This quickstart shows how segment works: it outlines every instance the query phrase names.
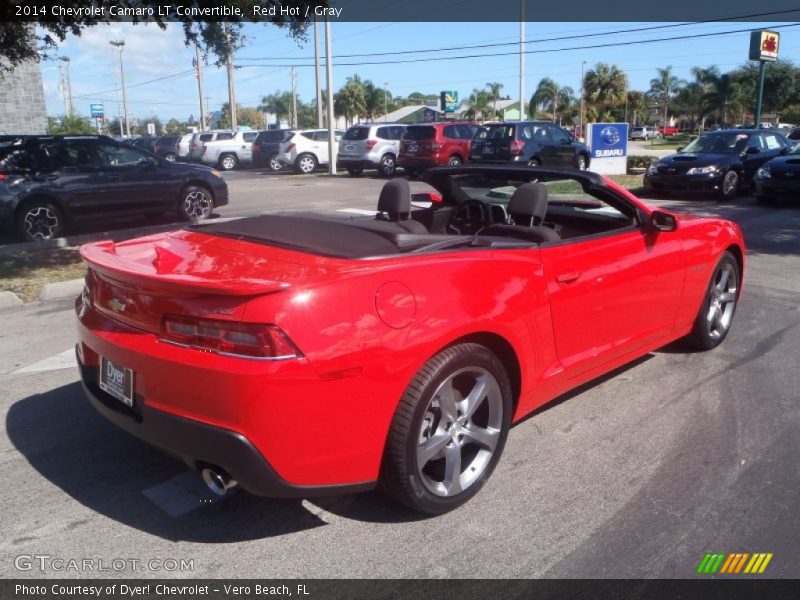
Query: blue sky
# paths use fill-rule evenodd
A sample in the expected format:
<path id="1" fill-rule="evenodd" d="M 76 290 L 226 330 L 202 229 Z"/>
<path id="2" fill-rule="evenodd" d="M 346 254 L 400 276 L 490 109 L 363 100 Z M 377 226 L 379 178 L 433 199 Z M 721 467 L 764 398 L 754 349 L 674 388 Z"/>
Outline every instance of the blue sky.
<path id="1" fill-rule="evenodd" d="M 472 90 L 494 80 L 503 84 L 503 95 L 518 96 L 518 55 L 435 61 L 428 59 L 455 55 L 512 52 L 516 47 L 485 48 L 387 57 L 335 58 L 343 54 L 362 54 L 510 42 L 519 40 L 519 23 L 333 23 L 334 89 L 355 73 L 381 87 L 385 82 L 395 96 L 405 96 L 414 91 L 434 93 L 455 88 L 464 99 Z M 82 37 L 69 37 L 59 51 L 71 59 L 71 80 L 77 114 L 88 115 L 91 102 L 103 102 L 108 116 L 117 116 L 119 55 L 107 42 L 114 39 L 125 39 L 125 71 L 130 111 L 133 116 L 184 119 L 199 112 L 197 86 L 192 70 L 193 49 L 184 46 L 180 25 L 170 24 L 166 32 L 155 26 L 121 23 L 87 29 Z M 617 64 L 629 74 L 631 89 L 647 90 L 657 68 L 672 64 L 678 77 L 690 78 L 690 67 L 717 64 L 723 71 L 737 67 L 747 59 L 749 34 L 741 33 L 716 37 L 526 55 L 525 93 L 528 98 L 541 78 L 547 76 L 578 90 L 582 60 L 588 61 L 587 69 L 599 61 Z M 694 24 L 660 30 L 614 33 L 623 30 L 665 25 L 661 23 L 526 23 L 526 40 L 553 38 L 560 40 L 527 45 L 529 51 L 765 27 L 776 23 L 730 23 Z M 235 64 L 243 66 L 271 60 L 287 65 L 294 60 L 298 65 L 310 63 L 305 57 L 313 56 L 313 37 L 303 44 L 293 40 L 282 29 L 269 25 L 248 25 L 245 29 L 249 41 L 236 55 Z M 245 106 L 256 106 L 263 95 L 291 88 L 288 66 L 236 69 L 238 103 Z M 48 115 L 63 114 L 64 104 L 59 88 L 58 61 L 42 62 Z M 210 99 L 210 107 L 215 110 L 228 99 L 225 71 L 210 65 L 205 68 L 205 93 Z M 780 56 L 800 64 L 800 26 L 782 29 Z M 298 93 L 303 100 L 310 101 L 315 93 L 313 68 L 298 67 Z M 424 59 L 418 63 L 338 66 L 337 62 L 387 61 L 412 58 Z M 162 77 L 166 79 L 145 86 L 136 84 Z M 320 26 L 320 49 L 324 51 L 323 30 Z M 574 39 L 589 34 L 602 34 L 596 37 Z"/>

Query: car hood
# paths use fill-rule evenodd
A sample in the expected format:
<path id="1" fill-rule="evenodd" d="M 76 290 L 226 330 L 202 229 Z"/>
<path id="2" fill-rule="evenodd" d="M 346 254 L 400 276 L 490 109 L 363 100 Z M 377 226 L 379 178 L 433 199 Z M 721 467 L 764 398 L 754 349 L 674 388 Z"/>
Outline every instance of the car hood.
<path id="1" fill-rule="evenodd" d="M 740 161 L 739 155 L 735 154 L 691 153 L 676 153 L 662 158 L 658 161 L 657 165 L 675 167 L 684 170 L 691 168 L 708 166 L 713 165 L 725 165 L 738 164 Z"/>
<path id="2" fill-rule="evenodd" d="M 184 163 L 171 163 L 171 168 L 177 169 L 181 172 L 186 173 L 195 173 L 203 175 L 209 175 L 214 169 L 211 167 L 204 165 Z"/>
<path id="3" fill-rule="evenodd" d="M 774 158 L 767 163 L 771 169 L 783 172 L 793 171 L 794 172 L 800 172 L 800 155 L 790 155 L 786 156 L 782 156 Z"/>

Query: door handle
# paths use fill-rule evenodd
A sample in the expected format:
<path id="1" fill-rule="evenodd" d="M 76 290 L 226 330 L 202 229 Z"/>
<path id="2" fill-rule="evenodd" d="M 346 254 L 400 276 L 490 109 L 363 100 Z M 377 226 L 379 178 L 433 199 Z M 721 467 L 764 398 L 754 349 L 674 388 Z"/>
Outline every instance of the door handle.
<path id="1" fill-rule="evenodd" d="M 580 277 L 580 273 L 576 271 L 569 271 L 556 276 L 556 281 L 563 284 L 570 283 L 576 281 Z"/>

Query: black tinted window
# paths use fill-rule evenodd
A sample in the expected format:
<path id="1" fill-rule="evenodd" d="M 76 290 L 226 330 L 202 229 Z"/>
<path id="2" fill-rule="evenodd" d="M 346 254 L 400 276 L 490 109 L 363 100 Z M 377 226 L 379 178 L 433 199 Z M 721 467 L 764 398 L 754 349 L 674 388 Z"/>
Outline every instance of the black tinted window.
<path id="1" fill-rule="evenodd" d="M 216 141 L 220 141 L 229 140 L 233 138 L 234 137 L 233 133 L 227 132 L 222 132 L 217 134 Z"/>
<path id="2" fill-rule="evenodd" d="M 212 141 L 214 134 L 210 133 L 205 133 L 207 134 L 201 134 L 198 139 L 202 142 Z"/>
<path id="3" fill-rule="evenodd" d="M 243 134 L 243 138 L 245 142 L 253 142 L 256 138 L 258 134 L 257 132 L 246 132 Z"/>
<path id="4" fill-rule="evenodd" d="M 136 164 L 146 159 L 146 155 L 134 148 L 123 145 L 100 144 L 96 147 L 97 157 L 97 163 L 101 166 L 127 166 Z"/>
<path id="5" fill-rule="evenodd" d="M 291 132 L 287 130 L 271 130 L 269 131 L 263 131 L 258 134 L 257 138 L 257 142 L 274 143 L 280 143 L 286 140 L 291 134 Z"/>
<path id="6" fill-rule="evenodd" d="M 495 141 L 508 140 L 514 137 L 514 125 L 490 125 L 484 127 L 479 130 L 475 137 L 476 140 L 483 141 Z"/>
<path id="7" fill-rule="evenodd" d="M 403 139 L 410 140 L 427 140 L 435 138 L 435 128 L 431 126 L 411 126 L 406 129 Z"/>
<path id="8" fill-rule="evenodd" d="M 369 128 L 365 127 L 350 127 L 345 133 L 343 137 L 344 140 L 352 141 L 363 140 L 367 140 L 369 132 Z"/>

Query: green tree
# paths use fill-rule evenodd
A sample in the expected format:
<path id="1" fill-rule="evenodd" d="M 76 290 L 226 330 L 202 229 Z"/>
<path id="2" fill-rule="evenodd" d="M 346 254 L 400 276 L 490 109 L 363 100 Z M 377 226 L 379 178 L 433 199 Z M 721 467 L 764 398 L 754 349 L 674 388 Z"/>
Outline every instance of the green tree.
<path id="1" fill-rule="evenodd" d="M 668 112 L 669 104 L 673 97 L 682 86 L 686 83 L 673 74 L 671 64 L 666 67 L 657 69 L 657 77 L 652 79 L 650 83 L 650 93 L 652 97 L 657 98 L 663 103 L 663 118 L 662 125 L 668 125 Z"/>
<path id="2" fill-rule="evenodd" d="M 75 115 L 69 116 L 65 114 L 58 118 L 48 117 L 48 133 L 54 135 L 89 135 L 96 134 L 97 130 L 94 124 L 85 118 Z"/>
<path id="3" fill-rule="evenodd" d="M 467 99 L 466 102 L 468 108 L 465 112 L 465 117 L 473 120 L 478 119 L 485 119 L 489 112 L 490 108 L 490 96 L 488 91 L 484 89 L 475 88 Z"/>
<path id="4" fill-rule="evenodd" d="M 168 134 L 176 134 L 183 133 L 189 129 L 182 123 L 178 119 L 172 118 L 166 123 L 165 128 L 165 132 Z"/>
<path id="5" fill-rule="evenodd" d="M 555 81 L 548 77 L 544 77 L 539 83 L 529 103 L 529 114 L 536 115 L 537 109 L 550 113 L 554 123 L 562 121 L 573 116 L 575 99 L 573 89 L 568 86 L 559 86 Z"/>
<path id="6" fill-rule="evenodd" d="M 706 106 L 712 111 L 716 112 L 720 123 L 727 124 L 729 115 L 741 113 L 743 105 L 742 89 L 737 80 L 730 73 L 726 73 L 721 75 L 713 84 L 710 90 L 706 95 L 705 100 Z"/>
<path id="7" fill-rule="evenodd" d="M 800 91 L 798 87 L 800 83 L 800 71 L 790 61 L 778 61 L 766 64 L 763 103 L 763 111 L 780 114 L 787 106 L 800 101 Z M 758 66 L 754 64 L 748 64 L 732 72 L 731 76 L 741 90 L 744 107 L 751 110 L 755 108 L 758 77 Z"/>
<path id="8" fill-rule="evenodd" d="M 278 123 L 280 123 L 282 117 L 290 115 L 292 108 L 292 94 L 288 91 L 278 91 L 263 97 L 259 109 L 260 111 L 274 114 Z"/>
<path id="9" fill-rule="evenodd" d="M 131 132 L 133 135 L 148 136 L 150 135 L 147 127 L 148 123 L 152 123 L 155 127 L 155 136 L 163 135 L 164 129 L 163 124 L 157 116 L 151 115 L 150 117 L 144 118 L 140 118 L 137 126 L 131 126 Z"/>
<path id="10" fill-rule="evenodd" d="M 336 117 L 344 117 L 347 125 L 351 124 L 357 117 L 366 115 L 366 102 L 364 85 L 358 75 L 347 78 L 347 81 L 334 96 L 334 112 Z"/>
<path id="11" fill-rule="evenodd" d="M 644 92 L 638 91 L 630 91 L 627 96 L 628 98 L 628 114 L 630 115 L 631 123 L 634 127 L 640 124 L 649 124 L 651 113 L 651 105 L 650 101 Z"/>
<path id="12" fill-rule="evenodd" d="M 627 76 L 618 66 L 600 62 L 594 68 L 587 71 L 584 78 L 584 95 L 588 120 L 604 121 L 610 117 L 610 108 L 623 104 L 628 84 Z"/>
<path id="13" fill-rule="evenodd" d="M 493 115 L 496 119 L 498 117 L 497 104 L 497 100 L 501 99 L 501 89 L 503 88 L 503 84 L 498 82 L 488 82 L 486 86 L 488 93 L 488 100 L 492 103 Z"/>

